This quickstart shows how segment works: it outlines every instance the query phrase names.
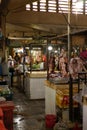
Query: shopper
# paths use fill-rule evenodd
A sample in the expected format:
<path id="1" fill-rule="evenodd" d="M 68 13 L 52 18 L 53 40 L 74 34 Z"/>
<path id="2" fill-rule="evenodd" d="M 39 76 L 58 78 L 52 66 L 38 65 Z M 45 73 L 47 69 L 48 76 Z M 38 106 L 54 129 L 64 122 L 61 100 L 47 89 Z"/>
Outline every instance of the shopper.
<path id="1" fill-rule="evenodd" d="M 4 76 L 8 76 L 9 75 L 9 71 L 8 64 L 5 58 L 6 57 L 2 57 L 1 66 L 2 64 L 2 75 Z"/>
<path id="2" fill-rule="evenodd" d="M 13 87 L 13 81 L 14 69 L 14 58 L 13 60 L 12 56 L 9 56 L 8 60 L 8 64 L 9 72 L 11 76 L 11 87 Z"/>
<path id="3" fill-rule="evenodd" d="M 1 64 L 2 72 L 2 76 L 3 78 L 6 82 L 6 84 L 7 82 L 10 87 L 10 83 L 9 80 L 10 82 L 9 71 L 8 64 L 5 58 L 6 57 L 2 57 Z"/>

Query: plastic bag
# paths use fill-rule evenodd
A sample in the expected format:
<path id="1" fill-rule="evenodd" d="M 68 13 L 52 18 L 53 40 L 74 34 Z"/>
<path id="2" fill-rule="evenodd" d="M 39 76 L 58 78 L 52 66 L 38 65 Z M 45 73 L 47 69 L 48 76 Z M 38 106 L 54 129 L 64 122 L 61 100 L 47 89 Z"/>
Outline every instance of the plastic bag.
<path id="1" fill-rule="evenodd" d="M 57 123 L 56 123 L 53 129 L 54 130 L 68 130 L 68 128 L 66 122 L 65 122 L 61 120 Z"/>
<path id="2" fill-rule="evenodd" d="M 83 82 L 82 86 L 82 90 L 80 90 L 80 92 L 75 94 L 73 97 L 74 100 L 82 105 L 83 100 L 83 96 L 87 94 L 87 87 Z"/>

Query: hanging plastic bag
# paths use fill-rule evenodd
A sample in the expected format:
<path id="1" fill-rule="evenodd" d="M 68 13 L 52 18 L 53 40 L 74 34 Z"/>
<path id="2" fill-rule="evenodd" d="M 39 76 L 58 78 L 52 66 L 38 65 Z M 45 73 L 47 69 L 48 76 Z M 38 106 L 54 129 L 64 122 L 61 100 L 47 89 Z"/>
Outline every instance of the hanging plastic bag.
<path id="1" fill-rule="evenodd" d="M 82 90 L 80 90 L 78 94 L 77 92 L 73 97 L 74 100 L 82 105 L 83 100 L 83 96 L 87 94 L 87 87 L 85 83 L 82 83 Z"/>
<path id="2" fill-rule="evenodd" d="M 56 123 L 53 129 L 54 130 L 68 130 L 67 123 L 61 120 L 57 123 Z"/>

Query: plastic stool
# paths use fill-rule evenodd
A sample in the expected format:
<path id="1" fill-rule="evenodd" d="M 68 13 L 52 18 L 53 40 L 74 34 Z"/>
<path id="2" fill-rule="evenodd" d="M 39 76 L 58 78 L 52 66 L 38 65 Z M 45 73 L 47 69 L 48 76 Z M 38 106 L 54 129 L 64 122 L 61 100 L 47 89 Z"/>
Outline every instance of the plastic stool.
<path id="1" fill-rule="evenodd" d="M 5 127 L 5 126 L 2 120 L 0 120 L 0 130 L 7 130 Z"/>
<path id="2" fill-rule="evenodd" d="M 1 107 L 0 110 L 0 120 L 3 120 L 3 111 Z"/>
<path id="3" fill-rule="evenodd" d="M 8 130 L 13 130 L 13 115 L 14 103 L 11 101 L 6 101 L 0 104 L 0 108 L 2 109 L 3 113 L 3 120 L 4 124 L 7 129 Z M 1 130 L 1 129 L 0 128 L 0 130 Z"/>

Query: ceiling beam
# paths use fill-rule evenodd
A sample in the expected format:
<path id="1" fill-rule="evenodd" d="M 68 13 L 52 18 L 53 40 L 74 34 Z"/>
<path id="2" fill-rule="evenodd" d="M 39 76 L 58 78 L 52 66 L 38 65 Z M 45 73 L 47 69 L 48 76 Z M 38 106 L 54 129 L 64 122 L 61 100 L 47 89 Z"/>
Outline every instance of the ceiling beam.
<path id="1" fill-rule="evenodd" d="M 20 24 L 18 23 L 22 24 L 21 23 L 25 24 L 29 23 L 27 24 L 51 24 L 56 25 L 67 26 L 68 23 L 67 22 L 63 15 L 58 13 L 49 13 L 39 12 L 25 11 L 26 12 L 13 13 L 9 13 L 6 18 L 6 20 L 9 24 L 9 22 L 15 24 Z M 80 14 L 76 15 L 75 14 L 71 14 L 71 26 L 73 26 L 85 28 L 87 27 L 87 21 L 86 23 L 87 19 L 87 16 L 85 15 Z M 67 14 L 65 14 L 66 19 L 67 18 Z M 11 16 L 13 15 L 14 17 Z"/>

